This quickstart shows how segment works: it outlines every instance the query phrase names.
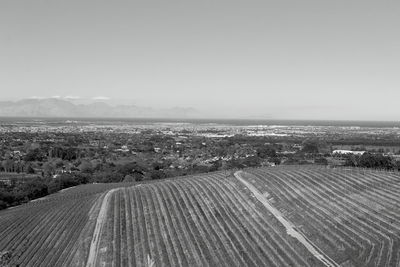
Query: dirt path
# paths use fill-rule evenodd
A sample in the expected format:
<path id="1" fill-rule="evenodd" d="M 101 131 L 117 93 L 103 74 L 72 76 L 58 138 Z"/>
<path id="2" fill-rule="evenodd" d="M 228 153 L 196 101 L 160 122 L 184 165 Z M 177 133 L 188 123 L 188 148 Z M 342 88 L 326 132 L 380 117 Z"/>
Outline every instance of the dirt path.
<path id="1" fill-rule="evenodd" d="M 268 200 L 257 188 L 240 176 L 245 172 L 241 171 L 237 171 L 234 175 L 239 181 L 243 183 L 266 208 L 275 216 L 282 225 L 286 228 L 287 234 L 295 238 L 306 247 L 309 252 L 319 260 L 326 266 L 331 267 L 336 267 L 340 266 L 315 245 L 305 236 L 302 233 L 298 232 L 294 225 L 289 221 L 284 218 L 281 212 L 270 204 Z"/>
<path id="2" fill-rule="evenodd" d="M 96 266 L 97 255 L 98 253 L 100 242 L 100 236 L 106 220 L 107 210 L 107 209 L 109 205 L 110 198 L 114 192 L 118 190 L 118 188 L 111 190 L 107 192 L 102 201 L 102 203 L 97 219 L 95 228 L 90 246 L 90 248 L 88 258 L 86 264 L 87 267 L 92 267 Z"/>

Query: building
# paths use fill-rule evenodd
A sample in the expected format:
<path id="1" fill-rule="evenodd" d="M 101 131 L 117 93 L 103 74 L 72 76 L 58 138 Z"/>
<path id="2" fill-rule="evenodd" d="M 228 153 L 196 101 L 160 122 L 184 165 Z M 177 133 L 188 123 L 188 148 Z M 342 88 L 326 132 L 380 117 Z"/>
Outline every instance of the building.
<path id="1" fill-rule="evenodd" d="M 362 155 L 367 152 L 365 151 L 359 151 L 343 150 L 335 150 L 331 153 L 334 155 L 344 155 L 348 154 L 357 155 Z"/>

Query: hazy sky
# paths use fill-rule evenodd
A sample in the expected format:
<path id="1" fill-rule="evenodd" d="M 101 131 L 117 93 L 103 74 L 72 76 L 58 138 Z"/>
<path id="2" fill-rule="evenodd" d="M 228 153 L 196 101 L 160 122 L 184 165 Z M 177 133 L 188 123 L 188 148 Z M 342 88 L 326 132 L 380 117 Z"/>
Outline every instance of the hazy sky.
<path id="1" fill-rule="evenodd" d="M 0 0 L 0 99 L 16 99 L 34 96 L 49 97 L 56 95 L 89 98 L 100 96 L 144 106 L 163 107 L 194 107 L 208 116 L 305 119 L 331 119 L 400 120 L 400 1 L 336 0 L 249 1 L 219 0 L 176 1 L 66 0 Z"/>

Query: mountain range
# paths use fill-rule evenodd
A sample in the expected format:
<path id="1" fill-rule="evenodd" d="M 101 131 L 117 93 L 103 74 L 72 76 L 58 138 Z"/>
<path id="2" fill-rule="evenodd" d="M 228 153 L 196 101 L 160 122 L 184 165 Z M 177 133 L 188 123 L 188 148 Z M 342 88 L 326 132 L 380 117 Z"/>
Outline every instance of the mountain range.
<path id="1" fill-rule="evenodd" d="M 104 118 L 191 118 L 199 116 L 199 112 L 192 108 L 185 108 L 179 107 L 158 109 L 150 107 L 141 107 L 134 105 L 112 105 L 102 102 L 97 102 L 86 104 L 76 104 L 63 99 L 53 98 L 47 98 L 43 99 L 25 99 L 17 101 L 0 101 L 0 117 L 66 117 L 81 118 L 85 117 Z"/>

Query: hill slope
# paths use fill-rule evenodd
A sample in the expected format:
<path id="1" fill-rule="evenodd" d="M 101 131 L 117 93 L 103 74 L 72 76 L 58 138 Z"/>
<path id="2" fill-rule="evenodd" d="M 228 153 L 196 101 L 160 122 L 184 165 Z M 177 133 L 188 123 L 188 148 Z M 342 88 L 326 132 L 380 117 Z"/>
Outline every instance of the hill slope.
<path id="1" fill-rule="evenodd" d="M 396 266 L 400 261 L 399 253 L 400 211 L 399 197 L 400 175 L 396 173 L 305 167 L 279 167 L 275 168 L 250 169 L 240 174 L 248 186 L 232 175 L 226 175 L 222 172 L 156 181 L 140 184 L 100 184 L 79 186 L 53 196 L 12 209 L 0 212 L 0 252 L 9 252 L 11 265 L 32 266 L 143 266 L 152 262 L 157 266 L 339 266 Z M 309 249 L 289 232 L 283 222 L 290 224 L 292 229 L 310 242 L 315 250 Z M 317 251 L 332 260 L 327 262 L 310 251 Z M 267 202 L 261 203 L 253 194 L 261 196 Z"/>

